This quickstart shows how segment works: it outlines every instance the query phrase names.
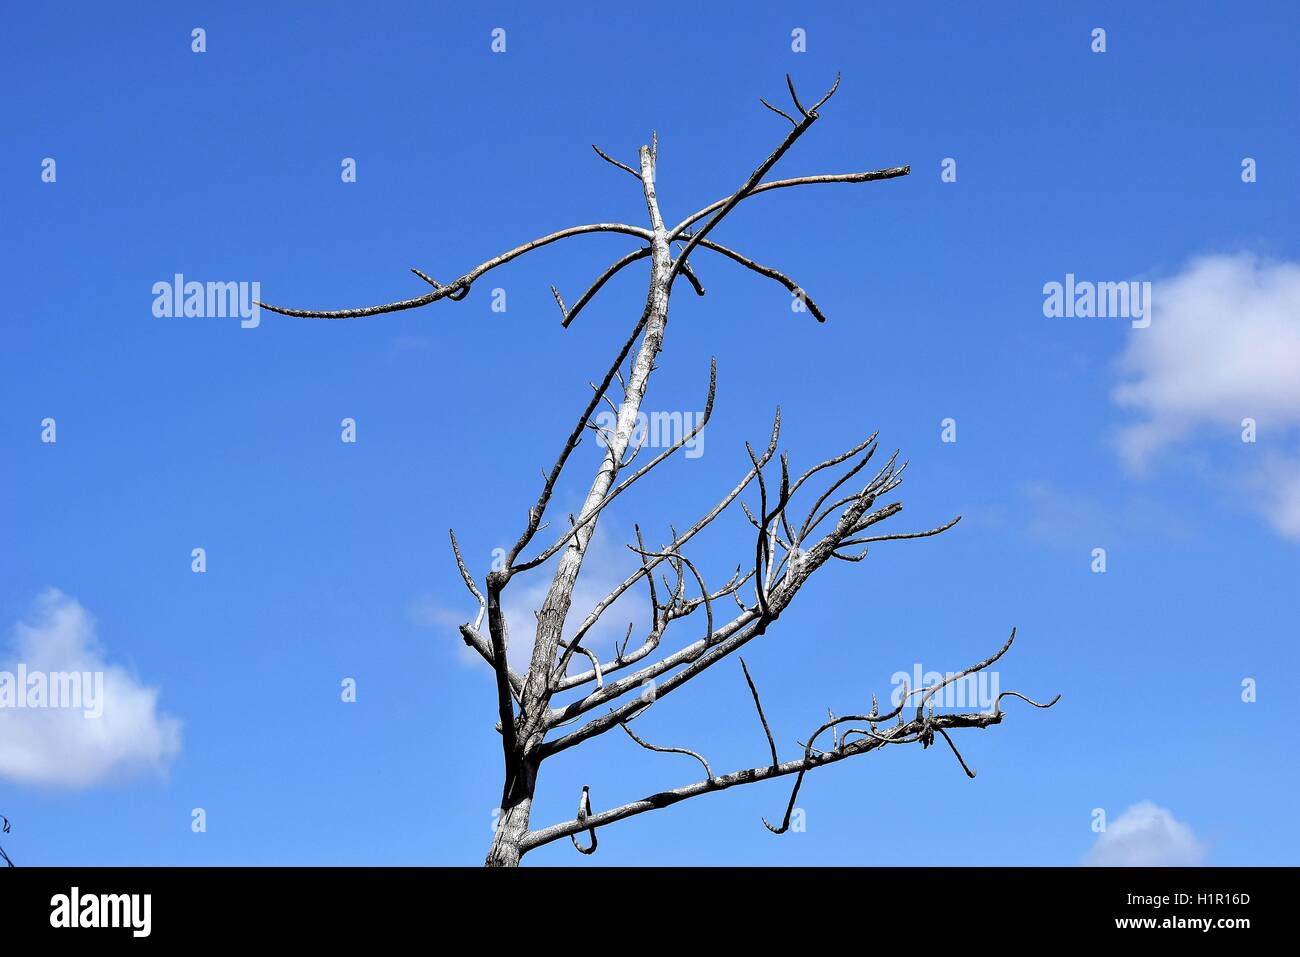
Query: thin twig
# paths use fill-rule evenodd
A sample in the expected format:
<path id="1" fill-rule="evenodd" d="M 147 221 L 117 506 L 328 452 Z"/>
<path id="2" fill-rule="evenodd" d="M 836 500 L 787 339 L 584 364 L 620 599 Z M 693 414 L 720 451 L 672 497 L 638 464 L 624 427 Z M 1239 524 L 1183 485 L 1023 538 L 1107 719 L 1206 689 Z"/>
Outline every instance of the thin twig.
<path id="1" fill-rule="evenodd" d="M 772 759 L 772 767 L 779 766 L 779 759 L 776 744 L 763 710 L 759 694 L 754 682 L 751 677 L 743 656 L 740 659 L 743 673 L 752 695 L 760 721 L 768 741 Z"/>

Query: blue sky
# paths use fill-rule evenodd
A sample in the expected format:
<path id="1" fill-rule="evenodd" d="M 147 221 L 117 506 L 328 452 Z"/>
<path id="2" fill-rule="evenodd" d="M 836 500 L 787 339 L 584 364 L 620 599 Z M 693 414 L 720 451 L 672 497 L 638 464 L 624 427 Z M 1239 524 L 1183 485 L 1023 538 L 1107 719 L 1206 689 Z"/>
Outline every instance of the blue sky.
<path id="1" fill-rule="evenodd" d="M 645 271 L 630 268 L 566 331 L 547 287 L 573 299 L 632 239 L 578 237 L 489 274 L 465 301 L 347 323 L 154 317 L 152 284 L 173 277 L 260 282 L 267 301 L 309 308 L 361 306 L 423 293 L 411 265 L 448 280 L 504 249 L 568 224 L 646 219 L 637 184 L 593 155 L 591 142 L 627 161 L 658 130 L 660 199 L 670 223 L 735 189 L 786 132 L 756 98 L 782 99 L 787 70 L 809 95 L 843 71 L 841 90 L 773 177 L 912 165 L 905 180 L 782 191 L 747 201 L 715 236 L 795 275 L 831 317 L 824 326 L 792 311 L 785 291 L 718 257 L 692 257 L 709 294 L 676 296 L 650 408 L 698 410 L 715 355 L 719 398 L 700 458 L 675 460 L 607 514 L 590 572 L 597 584 L 621 576 L 634 521 L 658 535 L 706 510 L 745 470 L 744 440 L 764 441 L 778 402 L 793 466 L 800 470 L 873 432 L 910 460 L 894 532 L 965 520 L 941 538 L 878 546 L 867 561 L 820 572 L 770 634 L 745 650 L 785 757 L 820 719 L 888 696 L 894 671 L 959 669 L 996 650 L 1014 624 L 1021 637 L 999 667 L 1000 686 L 1063 701 L 1047 713 L 1009 703 L 1003 726 L 960 736 L 972 782 L 944 750 L 894 749 L 811 774 L 800 799 L 808 830 L 774 838 L 759 823 L 785 808 L 785 783 L 735 789 L 607 828 L 594 859 L 558 842 L 526 859 L 539 864 L 1074 864 L 1100 854 L 1093 809 L 1133 823 L 1147 844 L 1212 864 L 1296 864 L 1300 842 L 1286 683 L 1295 678 L 1300 522 L 1296 267 L 1299 151 L 1295 5 L 1270 3 L 660 5 L 649 19 L 636 8 L 318 4 L 15 8 L 2 37 L 1 257 L 8 293 L 0 342 L 0 626 L 11 663 L 25 634 L 90 644 L 144 709 L 122 759 L 86 781 L 74 773 L 97 748 L 0 711 L 0 809 L 14 824 L 3 845 L 20 864 L 476 864 L 487 850 L 501 767 L 490 670 L 467 657 L 450 621 L 474 616 L 445 543 L 453 525 L 478 576 L 516 535 L 564 433 L 640 309 Z M 765 763 L 766 746 L 733 660 L 658 706 L 639 726 L 647 739 L 702 750 L 719 770 Z M 696 778 L 689 758 L 648 753 L 612 733 L 545 766 L 533 822 L 571 818 L 583 783 L 599 809 Z M 1155 283 L 1155 321 L 1044 317 L 1042 286 L 1065 278 Z M 723 581 L 752 541 L 733 525 L 696 554 Z M 597 457 L 584 445 L 556 505 L 575 509 Z M 342 418 L 357 420 L 357 443 L 340 442 Z M 357 680 L 357 703 L 340 702 L 342 678 Z M 207 53 L 190 52 L 192 28 L 206 29 Z M 1242 418 L 1257 419 L 1258 441 L 1241 441 Z M 207 572 L 191 572 L 192 548 L 206 548 Z M 342 158 L 357 160 L 357 182 L 341 182 Z M 191 809 L 207 811 L 207 833 L 192 833 Z M 506 53 L 489 50 L 494 27 L 506 29 Z M 57 420 L 57 443 L 40 441 L 45 418 Z M 957 182 L 940 181 L 943 159 L 956 159 Z M 941 442 L 943 419 L 957 420 L 957 442 Z M 807 52 L 791 51 L 792 29 L 806 29 Z M 37 757 L 16 761 L 23 733 Z"/>

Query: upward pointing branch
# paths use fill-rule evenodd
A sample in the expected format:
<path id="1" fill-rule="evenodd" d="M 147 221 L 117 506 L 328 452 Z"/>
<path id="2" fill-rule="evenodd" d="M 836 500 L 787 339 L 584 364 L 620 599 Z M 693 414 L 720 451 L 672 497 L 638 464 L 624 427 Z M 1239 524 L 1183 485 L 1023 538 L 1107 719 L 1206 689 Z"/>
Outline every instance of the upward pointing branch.
<path id="1" fill-rule="evenodd" d="M 674 264 L 670 279 L 680 272 L 692 251 L 723 218 L 743 199 L 755 190 L 762 178 L 818 118 L 816 107 L 811 111 L 804 111 L 795 94 L 793 82 L 787 73 L 787 81 L 793 98 L 803 117 L 787 135 L 780 145 L 753 172 L 737 192 L 723 201 L 720 209 L 704 227 L 694 233 Z M 816 106 L 822 105 L 832 96 L 839 84 L 838 73 L 835 83 Z"/>

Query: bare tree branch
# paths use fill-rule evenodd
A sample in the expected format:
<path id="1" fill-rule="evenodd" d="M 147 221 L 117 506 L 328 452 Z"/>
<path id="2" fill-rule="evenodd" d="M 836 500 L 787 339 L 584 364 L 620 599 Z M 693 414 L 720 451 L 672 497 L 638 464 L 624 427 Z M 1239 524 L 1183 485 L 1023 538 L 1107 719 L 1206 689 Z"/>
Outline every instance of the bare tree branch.
<path id="1" fill-rule="evenodd" d="M 782 142 L 750 175 L 740 189 L 724 200 L 716 213 L 701 229 L 694 233 L 684 249 L 679 255 L 670 274 L 670 281 L 679 272 L 695 246 L 702 242 L 709 232 L 743 199 L 754 192 L 762 178 L 817 119 L 817 113 L 804 111 L 798 107 L 804 115 Z M 834 93 L 839 81 L 838 76 L 836 83 L 819 103 L 823 103 Z M 798 102 L 793 84 L 787 74 L 787 82 L 797 106 Z M 679 233 L 675 232 L 668 238 L 675 239 Z"/>
<path id="2" fill-rule="evenodd" d="M 661 700 L 670 692 L 754 638 L 759 637 L 791 601 L 810 575 L 825 563 L 852 533 L 896 513 L 902 508 L 898 502 L 863 518 L 879 490 L 894 488 L 897 471 L 890 460 L 858 494 L 830 532 L 811 548 L 800 553 L 797 565 L 791 565 L 771 596 L 761 594 L 758 608 L 745 611 L 712 634 L 648 666 L 549 714 L 546 725 L 552 728 L 567 724 L 575 717 L 629 693 L 648 680 L 656 680 L 656 701 Z M 642 707 L 633 700 L 589 721 L 586 725 L 542 745 L 542 756 L 550 756 L 600 734 L 621 720 L 626 720 Z M 779 509 L 767 509 L 761 471 L 758 472 L 761 506 L 766 516 L 763 529 L 776 519 Z M 755 579 L 766 577 L 765 573 L 780 570 L 766 566 L 760 543 Z M 790 483 L 783 465 L 783 491 Z M 662 676 L 681 665 L 683 669 L 659 681 Z"/>
<path id="3" fill-rule="evenodd" d="M 847 183 L 852 184 L 890 179 L 910 175 L 910 166 L 901 166 L 869 171 L 840 174 L 825 174 L 796 177 L 759 184 L 751 189 L 741 198 L 745 199 L 772 190 L 798 186 L 837 183 Z M 670 232 L 670 237 L 675 240 L 678 236 L 696 222 L 728 203 L 736 194 L 715 201 L 690 215 L 675 226 Z"/>
<path id="4" fill-rule="evenodd" d="M 467 569 L 454 534 L 454 530 L 448 530 L 455 559 L 463 580 L 471 593 L 479 602 L 480 610 L 473 624 L 474 629 L 478 629 L 481 625 L 486 609 L 486 600 L 477 587 Z"/>
<path id="5" fill-rule="evenodd" d="M 901 533 L 846 540 L 842 543 L 845 547 L 884 541 L 913 539 L 931 537 L 948 530 L 961 521 L 961 516 L 956 516 L 955 518 L 944 524 L 935 528 L 920 532 L 912 533 Z"/>
<path id="6" fill-rule="evenodd" d="M 776 269 L 758 263 L 735 251 L 710 240 L 701 240 L 699 245 L 723 255 L 759 274 L 776 281 L 789 290 L 801 300 L 818 322 L 826 322 L 826 316 L 807 293 L 800 286 L 787 276 Z"/>
<path id="7" fill-rule="evenodd" d="M 776 746 L 773 736 L 764 713 L 758 691 L 751 677 L 744 659 L 740 657 L 741 664 L 743 673 L 753 698 L 757 712 L 770 748 L 773 768 L 780 764 Z"/>
<path id="8" fill-rule="evenodd" d="M 652 249 L 648 246 L 629 253 L 618 260 L 605 270 L 570 309 L 566 310 L 564 302 L 555 286 L 550 287 L 561 311 L 562 319 L 562 326 L 567 327 L 586 304 L 595 296 L 608 280 L 628 265 L 650 255 Z"/>
<path id="9" fill-rule="evenodd" d="M 641 180 L 641 174 L 625 164 L 611 157 L 594 144 L 591 144 L 594 151 L 603 159 L 618 168 L 630 174 L 638 180 Z"/>
<path id="10" fill-rule="evenodd" d="M 663 753 L 676 753 L 690 756 L 703 765 L 707 776 L 711 779 L 713 775 L 713 771 L 707 760 L 697 753 L 688 749 L 652 745 L 642 739 L 633 732 L 627 722 L 620 722 L 620 727 L 640 746 L 651 751 Z"/>
<path id="11" fill-rule="evenodd" d="M 766 766 L 749 768 L 647 796 L 636 801 L 576 820 L 552 825 L 528 833 L 522 843 L 523 852 L 527 852 L 567 836 L 586 830 L 590 831 L 649 811 L 661 809 L 700 795 L 729 789 L 733 787 L 800 773 L 836 763 L 847 758 L 877 750 L 884 745 L 877 739 L 867 737 L 843 746 L 838 751 L 812 755 L 780 764 L 776 767 Z M 984 728 L 1000 724 L 1004 714 L 942 714 L 934 718 L 932 725 L 935 729 Z M 915 736 L 921 729 L 920 722 L 912 721 L 903 727 L 902 734 Z"/>
<path id="12" fill-rule="evenodd" d="M 763 106 L 786 119 L 794 126 L 798 126 L 798 121 L 782 110 L 769 103 L 766 99 L 760 97 L 760 102 Z"/>
<path id="13" fill-rule="evenodd" d="M 920 743 L 927 748 L 936 733 L 943 734 L 968 777 L 976 776 L 957 750 L 947 732 L 959 728 L 985 728 L 1001 723 L 1004 713 L 998 708 L 986 713 L 925 716 L 921 714 L 882 733 L 870 728 L 863 738 L 849 742 L 845 733 L 830 751 L 819 751 L 813 746 L 820 735 L 844 723 L 863 722 L 874 725 L 897 717 L 902 723 L 902 713 L 911 694 L 904 692 L 898 706 L 888 713 L 878 715 L 874 700 L 871 714 L 833 717 L 817 728 L 809 738 L 802 758 L 771 766 L 750 768 L 718 777 L 710 773 L 706 780 L 650 796 L 576 821 L 565 822 L 530 832 L 524 839 L 524 848 L 529 850 L 584 829 L 593 829 L 639 814 L 665 807 L 703 794 L 792 774 L 797 775 L 782 823 L 779 827 L 762 820 L 770 831 L 779 834 L 788 830 L 800 787 L 806 772 L 847 758 L 877 750 L 888 744 Z M 978 664 L 959 673 L 964 676 L 983 669 L 1005 654 L 1014 640 L 1015 631 L 1001 650 Z M 927 701 L 951 679 L 946 679 L 936 684 L 916 691 Z M 1058 694 L 1050 703 L 1035 707 L 1050 707 L 1060 699 Z M 1004 694 L 1024 697 L 1014 691 Z"/>
<path id="14" fill-rule="evenodd" d="M 643 561 L 642 567 L 601 600 L 584 621 L 574 640 L 578 640 L 594 626 L 606 608 L 644 576 L 649 580 L 652 607 L 659 607 L 653 577 L 653 570 L 663 559 L 656 558 L 652 561 Z M 757 470 L 751 469 L 731 491 L 706 514 L 672 542 L 665 550 L 672 551 L 678 550 L 712 522 L 728 508 L 755 477 Z M 624 668 L 641 660 L 656 649 L 663 630 L 655 628 L 642 646 L 629 655 L 620 655 L 618 660 L 603 665 L 606 674 Z M 780 411 L 778 407 L 775 415 L 769 444 L 759 462 L 760 466 L 766 465 L 774 453 L 780 432 Z M 594 676 L 592 672 L 562 679 L 556 690 L 562 691 L 589 682 Z M 637 528 L 638 544 L 644 551 L 644 543 Z"/>
<path id="15" fill-rule="evenodd" d="M 445 298 L 462 299 L 476 280 L 486 273 L 527 253 L 560 240 L 587 233 L 608 232 L 628 234 L 644 240 L 652 239 L 650 230 L 619 223 L 595 223 L 570 227 L 527 242 L 480 264 L 449 284 L 441 285 L 417 272 L 425 281 L 435 285 L 435 291 L 427 295 L 380 305 L 353 309 L 316 311 L 280 307 L 258 301 L 258 306 L 272 312 L 293 317 L 325 319 L 345 319 L 366 317 L 420 307 Z"/>
<path id="16" fill-rule="evenodd" d="M 594 854 L 598 847 L 598 841 L 595 828 L 591 827 L 588 831 L 591 843 L 585 848 L 578 842 L 576 832 L 572 836 L 572 841 L 575 848 L 581 853 L 588 855 Z M 590 814 L 589 786 L 584 785 L 581 792 L 577 821 L 586 821 Z"/>
<path id="17" fill-rule="evenodd" d="M 583 518 L 564 535 L 533 559 L 511 566 L 512 573 L 529 570 L 543 563 L 572 541 L 587 524 L 594 524 L 596 517 L 613 501 L 626 490 L 677 451 L 684 447 L 702 432 L 711 417 L 716 390 L 716 359 L 711 364 L 709 386 L 704 409 L 695 427 L 611 491 L 590 509 L 584 509 Z"/>
<path id="18" fill-rule="evenodd" d="M 483 637 L 481 633 L 470 624 L 466 623 L 459 626 L 459 630 L 466 645 L 480 655 L 487 663 L 495 668 L 496 660 L 491 642 Z M 523 684 L 522 677 L 512 668 L 508 668 L 508 678 L 513 698 L 517 700 Z"/>

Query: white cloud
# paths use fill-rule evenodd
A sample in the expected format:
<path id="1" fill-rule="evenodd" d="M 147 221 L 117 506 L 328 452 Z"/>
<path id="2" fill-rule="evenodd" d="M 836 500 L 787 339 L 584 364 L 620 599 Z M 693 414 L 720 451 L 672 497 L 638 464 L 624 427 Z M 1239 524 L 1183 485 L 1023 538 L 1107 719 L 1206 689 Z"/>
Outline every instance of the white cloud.
<path id="1" fill-rule="evenodd" d="M 1088 866 L 1193 866 L 1203 864 L 1207 849 L 1186 825 L 1176 820 L 1168 810 L 1148 801 L 1143 801 L 1130 807 L 1106 827 L 1082 862 Z"/>
<path id="2" fill-rule="evenodd" d="M 1237 440 L 1245 417 L 1258 422 L 1260 444 L 1275 442 L 1274 450 L 1245 481 L 1261 498 L 1260 507 L 1280 533 L 1300 538 L 1300 456 L 1277 447 L 1300 422 L 1300 263 L 1267 261 L 1251 254 L 1205 256 L 1191 261 L 1183 271 L 1154 285 L 1152 325 L 1132 331 L 1120 364 L 1123 380 L 1112 393 L 1116 403 L 1139 414 L 1139 419 L 1121 430 L 1116 444 L 1123 460 L 1135 473 L 1146 471 L 1160 452 L 1203 431 Z"/>
<path id="3" fill-rule="evenodd" d="M 0 662 L 0 671 L 16 677 L 21 664 L 27 674 L 86 673 L 102 675 L 102 715 L 92 716 L 99 709 L 83 699 L 83 707 L 0 707 L 0 777 L 24 783 L 71 788 L 89 787 L 116 775 L 163 769 L 180 751 L 180 722 L 157 711 L 158 689 L 143 686 L 124 667 L 108 664 L 96 636 L 94 620 L 76 600 L 51 587 L 40 595 L 28 620 L 17 623 L 13 629 L 12 656 Z M 93 681 L 84 687 L 90 698 Z"/>

